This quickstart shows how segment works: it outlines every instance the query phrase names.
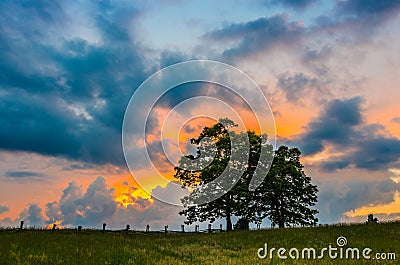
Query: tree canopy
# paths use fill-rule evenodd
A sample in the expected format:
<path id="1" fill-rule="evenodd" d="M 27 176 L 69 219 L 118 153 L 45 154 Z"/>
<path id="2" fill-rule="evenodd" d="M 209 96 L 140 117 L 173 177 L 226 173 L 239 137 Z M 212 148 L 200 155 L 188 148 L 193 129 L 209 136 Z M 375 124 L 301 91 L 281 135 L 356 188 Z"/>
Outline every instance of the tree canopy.
<path id="1" fill-rule="evenodd" d="M 236 216 L 248 221 L 259 223 L 266 217 L 283 228 L 286 224 L 312 225 L 317 222 L 314 216 L 318 211 L 310 208 L 317 202 L 317 187 L 311 184 L 311 178 L 305 175 L 300 160 L 300 151 L 296 148 L 290 149 L 286 146 L 282 146 L 274 152 L 272 146 L 265 141 L 267 135 L 259 135 L 252 131 L 236 133 L 231 129 L 237 126 L 234 122 L 228 119 L 220 119 L 219 122 L 210 127 L 205 127 L 198 137 L 191 139 L 192 144 L 198 145 L 196 156 L 188 155 L 181 158 L 178 167 L 175 167 L 175 176 L 183 186 L 193 188 L 193 193 L 181 199 L 185 208 L 179 213 L 186 216 L 185 224 L 207 221 L 213 222 L 220 218 L 225 218 L 227 231 L 232 230 L 232 216 Z M 252 177 L 259 161 L 262 144 L 267 152 L 260 164 L 264 164 L 265 178 L 255 190 L 249 189 Z"/>

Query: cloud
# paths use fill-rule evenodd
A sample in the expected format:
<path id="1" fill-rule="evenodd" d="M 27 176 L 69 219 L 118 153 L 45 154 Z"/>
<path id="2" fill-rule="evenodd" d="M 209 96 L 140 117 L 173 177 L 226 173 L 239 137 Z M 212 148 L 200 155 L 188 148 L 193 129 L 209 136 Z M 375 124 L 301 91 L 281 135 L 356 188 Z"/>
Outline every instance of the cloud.
<path id="1" fill-rule="evenodd" d="M 345 212 L 351 211 L 366 205 L 381 205 L 390 203 L 394 201 L 394 193 L 400 189 L 399 184 L 390 180 L 373 180 L 355 181 L 349 180 L 343 183 L 338 182 L 324 181 L 323 183 L 319 183 L 318 187 L 321 191 L 318 193 L 319 201 L 317 206 L 320 211 L 319 218 L 322 223 L 327 222 L 339 222 Z"/>
<path id="2" fill-rule="evenodd" d="M 159 64 L 160 69 L 170 66 L 174 64 L 186 61 L 190 59 L 188 56 L 178 51 L 162 51 L 160 55 Z"/>
<path id="3" fill-rule="evenodd" d="M 31 171 L 8 171 L 4 173 L 7 178 L 16 179 L 35 179 L 39 178 L 39 179 L 44 177 L 44 175 L 40 173 Z"/>
<path id="4" fill-rule="evenodd" d="M 325 85 L 323 81 L 315 77 L 309 76 L 305 74 L 300 72 L 300 73 L 291 74 L 287 73 L 282 74 L 278 76 L 278 80 L 277 87 L 281 88 L 284 92 L 287 100 L 296 103 L 301 102 L 305 99 L 312 97 L 317 93 L 322 94 L 322 87 Z M 322 98 L 315 97 L 321 100 Z M 323 93 L 328 95 L 329 93 Z M 323 91 L 326 92 L 326 89 Z"/>
<path id="5" fill-rule="evenodd" d="M 223 57 L 228 60 L 233 60 L 237 58 L 245 57 L 262 51 L 266 51 L 275 47 L 290 46 L 301 41 L 302 36 L 305 32 L 305 28 L 298 22 L 289 22 L 287 15 L 281 14 L 280 14 L 269 17 L 264 17 L 251 21 L 243 23 L 233 23 L 226 26 L 221 29 L 214 30 L 205 34 L 203 38 L 216 42 L 222 42 L 226 44 L 228 42 L 233 42 L 233 46 L 224 50 Z"/>
<path id="6" fill-rule="evenodd" d="M 132 229 L 145 230 L 146 225 L 150 225 L 152 231 L 163 229 L 165 225 L 169 225 L 169 229 L 176 230 L 180 230 L 180 225 L 183 224 L 184 217 L 180 216 L 179 211 L 183 208 L 176 206 L 170 205 L 156 199 L 154 199 L 152 203 L 147 203 L 140 205 L 128 205 L 128 207 L 118 207 L 115 215 L 107 221 L 114 227 L 123 227 L 127 224 L 131 224 Z M 180 198 L 184 196 L 181 194 L 177 194 L 173 184 L 169 183 L 165 188 L 157 187 L 151 193 L 156 197 L 163 197 Z"/>
<path id="7" fill-rule="evenodd" d="M 154 229 L 162 229 L 166 224 L 172 229 L 178 230 L 183 222 L 183 218 L 178 213 L 182 207 L 172 206 L 157 200 L 150 200 L 146 198 L 138 197 L 132 195 L 137 188 L 130 187 L 129 192 L 122 194 L 126 197 L 126 202 L 130 204 L 126 207 L 115 201 L 115 194 L 114 189 L 107 187 L 104 177 L 98 177 L 91 183 L 86 190 L 75 182 L 70 182 L 67 187 L 63 190 L 59 200 L 46 203 L 44 209 L 46 214 L 43 214 L 42 209 L 36 204 L 31 204 L 21 212 L 19 218 L 12 220 L 10 218 L 0 220 L 0 225 L 13 226 L 18 225 L 20 220 L 24 220 L 28 226 L 44 226 L 59 221 L 63 227 L 75 227 L 79 225 L 86 227 L 95 227 L 100 228 L 103 222 L 107 223 L 107 227 L 111 229 L 120 229 L 130 224 L 132 228 L 143 230 L 148 223 Z M 169 183 L 165 188 L 157 187 L 152 191 L 156 197 L 171 196 L 174 198 L 182 195 L 176 193 L 176 189 Z M 4 212 L 9 208 L 4 207 Z"/>
<path id="8" fill-rule="evenodd" d="M 195 132 L 195 131 L 199 129 L 197 128 L 189 125 L 185 125 L 184 128 L 184 130 L 185 132 L 190 134 L 191 132 L 191 134 Z"/>
<path id="9" fill-rule="evenodd" d="M 183 197 L 185 193 L 177 193 L 174 185 L 170 183 L 165 187 L 156 187 L 151 193 L 156 197 L 151 199 L 133 196 L 137 188 L 131 186 L 128 192 L 122 194 L 126 198 L 124 202 L 129 204 L 125 207 L 120 203 L 115 201 L 116 194 L 113 189 L 107 186 L 103 177 L 98 177 L 90 184 L 86 190 L 75 182 L 70 182 L 63 191 L 58 201 L 49 202 L 44 205 L 44 215 L 42 208 L 37 204 L 30 204 L 20 213 L 19 217 L 15 219 L 7 218 L 0 220 L 0 226 L 18 226 L 21 219 L 24 220 L 27 226 L 39 226 L 41 227 L 58 222 L 64 227 L 75 227 L 80 225 L 87 228 L 93 227 L 99 229 L 104 221 L 107 225 L 107 228 L 114 229 L 122 229 L 129 223 L 132 229 L 144 230 L 148 223 L 153 231 L 163 229 L 165 225 L 174 230 L 180 230 L 180 225 L 183 224 L 184 218 L 178 214 L 182 207 L 174 206 L 165 203 L 154 198 L 160 197 L 167 198 L 176 201 Z M 8 211 L 8 206 L 0 206 L 0 214 Z"/>
<path id="10" fill-rule="evenodd" d="M 19 219 L 24 221 L 27 226 L 31 226 L 42 227 L 45 222 L 44 215 L 43 217 L 42 210 L 38 204 L 30 204 L 25 210 L 20 213 Z"/>
<path id="11" fill-rule="evenodd" d="M 382 135 L 378 135 L 378 136 L 371 138 L 359 141 L 360 148 L 356 151 L 351 154 L 347 157 L 356 167 L 361 168 L 373 170 L 388 169 L 391 163 L 393 163 L 399 160 L 400 148 L 400 139 L 393 137 L 387 137 Z"/>
<path id="12" fill-rule="evenodd" d="M 47 205 L 47 213 L 54 215 L 50 217 L 60 217 L 62 220 L 62 225 L 81 225 L 86 226 L 100 224 L 107 218 L 113 215 L 117 208 L 117 204 L 114 200 L 114 193 L 113 189 L 108 189 L 104 177 L 99 177 L 89 185 L 85 193 L 83 193 L 81 185 L 80 187 L 74 182 L 69 183 L 69 185 L 63 192 L 58 205 L 59 211 L 55 209 L 56 205 L 53 203 Z"/>
<path id="13" fill-rule="evenodd" d="M 394 117 L 394 119 L 393 117 L 391 121 L 394 123 L 396 123 L 400 124 L 400 117 Z"/>
<path id="14" fill-rule="evenodd" d="M 38 204 L 32 203 L 31 203 L 21 212 L 20 213 L 18 218 L 13 219 L 9 218 L 5 218 L 0 220 L 0 226 L 7 227 L 13 227 L 18 226 L 20 225 L 20 221 L 24 221 L 24 225 L 26 226 L 33 227 L 42 227 L 45 223 L 45 217 L 42 213 L 42 210 Z M 3 213 L 9 210 L 7 206 L 1 206 L 0 207 L 5 207 L 2 209 L 4 209 Z M 0 209 L 0 214 L 1 214 L 1 210 Z"/>
<path id="15" fill-rule="evenodd" d="M 349 0 L 345 1 L 336 1 L 336 12 L 344 16 L 347 16 L 352 19 L 357 20 L 368 21 L 370 25 L 373 23 L 380 22 L 383 20 L 390 19 L 390 17 L 396 15 L 398 10 L 400 10 L 400 4 L 398 1 L 386 0 L 382 1 L 364 0 Z"/>
<path id="16" fill-rule="evenodd" d="M 60 220 L 62 220 L 62 215 L 58 207 L 58 204 L 55 200 L 54 202 L 50 202 L 46 204 L 45 213 L 48 218 L 46 222 L 46 224 L 52 224 Z"/>
<path id="17" fill-rule="evenodd" d="M 388 1 L 377 1 L 369 0 L 365 1 L 361 0 L 347 0 L 343 1 L 335 1 L 335 5 L 329 14 L 320 16 L 316 18 L 313 30 L 321 33 L 325 32 L 334 33 L 339 33 L 343 32 L 352 34 L 346 34 L 346 41 L 352 41 L 357 43 L 361 43 L 373 36 L 377 29 L 379 29 L 381 25 L 389 21 L 397 15 L 400 9 L 400 3 L 397 1 L 386 0 Z"/>
<path id="18" fill-rule="evenodd" d="M 0 54 L 0 105 L 2 129 L 0 133 L 0 149 L 15 151 L 25 151 L 54 156 L 60 156 L 85 162 L 99 164 L 111 163 L 118 165 L 124 165 L 121 142 L 121 130 L 124 111 L 129 99 L 135 88 L 148 76 L 144 61 L 145 48 L 133 41 L 134 36 L 131 25 L 139 14 L 134 6 L 127 6 L 123 3 L 105 2 L 86 3 L 76 9 L 75 3 L 38 1 L 33 4 L 23 4 L 10 1 L 2 1 L 0 5 L 0 28 L 3 33 L 0 38 L 1 47 Z M 26 18 L 11 23 L 13 15 Z"/>
<path id="19" fill-rule="evenodd" d="M 305 46 L 304 51 L 302 55 L 302 60 L 307 63 L 309 63 L 327 60 L 332 53 L 332 47 L 325 45 L 316 45 L 314 46 Z"/>
<path id="20" fill-rule="evenodd" d="M 208 47 L 215 50 L 222 49 L 221 59 L 231 62 L 245 58 L 253 57 L 269 51 L 277 47 L 281 50 L 289 50 L 295 53 L 299 50 L 311 44 L 322 41 L 326 47 L 319 55 L 310 49 L 306 56 L 309 64 L 312 57 L 319 56 L 323 57 L 331 53 L 333 46 L 337 51 L 342 47 L 336 45 L 352 43 L 363 44 L 378 32 L 383 24 L 389 21 L 397 15 L 400 9 L 399 1 L 346 0 L 342 1 L 334 1 L 333 6 L 319 6 L 319 8 L 328 8 L 323 14 L 313 18 L 313 14 L 307 17 L 304 25 L 302 20 L 294 21 L 289 21 L 288 14 L 278 14 L 267 17 L 262 17 L 244 22 L 225 24 L 222 28 L 213 30 L 203 35 L 203 39 L 208 42 Z M 289 0 L 263 0 L 262 4 L 272 7 L 279 6 L 300 12 L 318 1 L 312 0 L 303 0 L 299 1 Z M 319 63 L 319 71 L 326 71 L 323 66 Z M 309 19 L 314 22 L 308 23 Z"/>
<path id="21" fill-rule="evenodd" d="M 342 153 L 335 157 L 329 157 L 320 162 L 320 166 L 327 171 L 333 171 L 349 167 L 353 167 L 372 170 L 387 170 L 394 163 L 398 161 L 400 152 L 400 139 L 387 134 L 384 127 L 378 124 L 365 124 L 362 113 L 362 98 L 356 97 L 345 100 L 334 100 L 328 103 L 319 117 L 312 121 L 305 127 L 307 131 L 297 137 L 293 142 L 299 144 L 305 155 L 313 155 L 323 152 L 327 147 L 331 147 L 333 151 Z"/>
<path id="22" fill-rule="evenodd" d="M 168 224 L 170 228 L 179 229 L 180 227 L 182 217 L 178 214 L 180 207 L 172 206 L 155 199 L 152 201 L 146 198 L 131 196 L 137 188 L 131 187 L 128 193 L 123 193 L 127 207 L 122 206 L 114 200 L 115 196 L 114 190 L 107 187 L 104 178 L 99 177 L 90 184 L 85 192 L 81 186 L 74 182 L 69 183 L 68 187 L 64 189 L 59 201 L 47 203 L 46 206 L 47 225 L 56 221 L 62 221 L 60 225 L 67 226 L 76 226 L 81 225 L 85 227 L 100 227 L 103 222 L 107 223 L 107 227 L 114 229 L 118 229 L 130 224 L 133 229 L 137 229 L 144 230 L 147 223 L 154 229 L 161 229 Z M 155 196 L 180 196 L 169 183 L 165 188 L 158 187 L 152 191 Z"/>
<path id="23" fill-rule="evenodd" d="M 300 136 L 299 142 L 305 155 L 312 155 L 324 150 L 324 143 L 327 142 L 342 146 L 346 146 L 351 145 L 353 140 L 356 138 L 357 134 L 354 130 L 354 127 L 362 124 L 361 107 L 362 99 L 358 97 L 346 100 L 336 100 L 329 102 L 318 118 L 310 122 L 306 127 L 306 133 Z"/>
<path id="24" fill-rule="evenodd" d="M 386 213 L 373 213 L 374 218 L 378 218 L 378 222 L 383 222 L 387 221 L 392 222 L 395 220 L 400 220 L 400 213 L 384 214 Z M 341 221 L 340 219 L 341 222 L 358 223 L 362 223 L 367 221 L 369 213 L 364 215 L 351 216 L 347 215 L 342 216 Z"/>
<path id="25" fill-rule="evenodd" d="M 298 10 L 303 9 L 307 7 L 313 3 L 317 1 L 315 0 L 266 0 L 268 1 L 264 1 L 264 2 L 267 6 L 280 5 Z"/>
<path id="26" fill-rule="evenodd" d="M 9 211 L 9 207 L 6 205 L 0 205 L 0 214 L 2 214 Z"/>

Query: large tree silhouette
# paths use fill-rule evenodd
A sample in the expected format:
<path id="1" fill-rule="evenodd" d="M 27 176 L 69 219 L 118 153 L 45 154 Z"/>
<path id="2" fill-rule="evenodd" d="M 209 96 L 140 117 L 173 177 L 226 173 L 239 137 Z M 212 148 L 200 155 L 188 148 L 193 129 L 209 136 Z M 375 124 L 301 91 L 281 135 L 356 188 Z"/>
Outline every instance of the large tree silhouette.
<path id="1" fill-rule="evenodd" d="M 190 187 L 197 187 L 202 184 L 210 184 L 207 190 L 199 190 L 182 199 L 185 209 L 179 213 L 186 216 L 186 223 L 190 224 L 197 221 L 201 222 L 206 221 L 214 222 L 217 218 L 226 218 L 226 228 L 228 231 L 232 230 L 232 224 L 231 217 L 234 215 L 239 216 L 244 214 L 246 209 L 246 204 L 249 199 L 248 183 L 257 162 L 262 142 L 260 137 L 251 131 L 238 133 L 231 131 L 232 128 L 237 126 L 234 122 L 228 119 L 220 119 L 219 123 L 216 124 L 211 127 L 205 127 L 199 137 L 191 140 L 195 144 L 200 144 L 197 153 L 197 157 L 191 156 L 186 156 L 181 159 L 179 167 L 175 168 L 175 178 L 179 179 L 183 186 Z M 204 199 L 210 198 L 221 192 L 225 193 L 222 196 L 210 202 L 198 205 L 192 205 L 200 196 Z M 194 168 L 202 168 L 209 163 L 209 165 L 200 171 L 192 170 L 185 170 L 190 162 Z M 247 140 L 250 148 L 250 150 L 245 148 Z M 223 180 L 215 183 L 212 182 L 218 178 Z M 269 149 L 272 155 L 272 145 Z M 230 144 L 235 141 L 235 145 Z M 235 153 L 235 157 L 231 156 Z M 224 176 L 228 172 L 230 173 Z"/>
<path id="2" fill-rule="evenodd" d="M 183 186 L 194 188 L 194 192 L 182 199 L 185 208 L 179 213 L 186 216 L 186 224 L 207 221 L 213 222 L 220 218 L 225 218 L 227 231 L 232 230 L 231 216 L 237 216 L 253 222 L 259 223 L 266 217 L 283 228 L 286 224 L 313 224 L 317 221 L 313 216 L 318 212 L 310 208 L 317 200 L 317 188 L 310 183 L 311 179 L 304 174 L 299 158 L 301 152 L 296 148 L 290 149 L 284 146 L 279 148 L 274 154 L 272 145 L 266 143 L 266 135 L 261 136 L 252 131 L 236 133 L 231 130 L 236 124 L 228 119 L 220 119 L 218 123 L 210 127 L 205 127 L 198 138 L 191 139 L 192 144 L 198 144 L 197 156 L 189 155 L 181 158 L 179 166 L 175 168 L 175 176 Z M 260 157 L 261 146 L 266 152 L 263 163 L 266 176 L 260 186 L 254 191 L 249 190 L 250 182 Z M 224 194 L 212 200 L 206 200 L 210 198 L 214 198 L 217 193 Z M 209 185 L 207 189 L 198 188 L 205 184 Z M 269 166 L 272 162 L 271 170 L 267 174 Z M 195 203 L 201 201 L 206 201 L 206 203 Z"/>

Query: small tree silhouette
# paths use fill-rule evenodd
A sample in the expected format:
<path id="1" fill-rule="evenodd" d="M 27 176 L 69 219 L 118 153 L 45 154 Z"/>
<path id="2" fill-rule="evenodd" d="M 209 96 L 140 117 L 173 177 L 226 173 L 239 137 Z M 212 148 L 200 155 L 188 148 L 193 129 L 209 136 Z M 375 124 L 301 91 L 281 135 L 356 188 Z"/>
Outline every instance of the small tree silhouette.
<path id="1" fill-rule="evenodd" d="M 378 221 L 378 219 L 376 218 L 374 218 L 373 214 L 369 214 L 367 219 L 367 223 L 377 223 Z"/>

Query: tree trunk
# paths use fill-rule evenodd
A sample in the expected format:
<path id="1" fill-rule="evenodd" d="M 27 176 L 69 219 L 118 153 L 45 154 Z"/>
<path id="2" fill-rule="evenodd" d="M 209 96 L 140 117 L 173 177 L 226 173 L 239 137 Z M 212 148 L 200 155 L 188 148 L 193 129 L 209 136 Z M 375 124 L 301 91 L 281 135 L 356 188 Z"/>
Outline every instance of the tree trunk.
<path id="1" fill-rule="evenodd" d="M 279 228 L 284 228 L 285 226 L 284 218 L 282 213 L 281 211 L 278 222 Z"/>
<path id="2" fill-rule="evenodd" d="M 233 231 L 232 226 L 231 216 L 229 212 L 226 217 L 226 230 L 228 231 L 232 231 L 232 229 Z"/>
<path id="3" fill-rule="evenodd" d="M 231 218 L 231 214 L 232 210 L 230 207 L 232 199 L 231 195 L 229 194 L 228 193 L 227 200 L 225 205 L 226 221 L 226 230 L 228 231 L 232 231 L 233 229 Z"/>

